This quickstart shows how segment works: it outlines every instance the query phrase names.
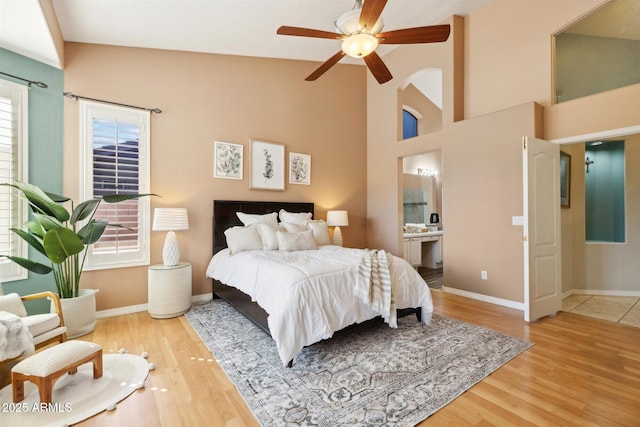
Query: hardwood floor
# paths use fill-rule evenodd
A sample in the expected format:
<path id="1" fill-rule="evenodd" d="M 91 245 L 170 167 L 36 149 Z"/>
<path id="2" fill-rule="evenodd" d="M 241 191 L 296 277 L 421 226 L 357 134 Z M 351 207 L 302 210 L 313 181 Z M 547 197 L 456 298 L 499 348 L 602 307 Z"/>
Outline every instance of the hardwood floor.
<path id="1" fill-rule="evenodd" d="M 489 328 L 532 341 L 535 345 L 512 360 L 419 425 L 539 426 L 553 425 L 574 426 L 594 425 L 607 426 L 640 426 L 640 328 L 633 327 L 562 312 L 552 318 L 545 318 L 536 323 L 526 324 L 518 311 L 432 290 L 436 313 Z M 138 354 L 147 351 L 156 368 L 148 377 L 145 389 L 138 391 L 119 404 L 117 410 L 100 414 L 80 424 L 84 426 L 258 426 L 257 422 L 234 387 L 184 317 L 160 320 L 153 319 L 145 312 L 99 320 L 96 331 L 81 339 L 101 344 L 105 352 L 117 352 L 121 347 Z"/>

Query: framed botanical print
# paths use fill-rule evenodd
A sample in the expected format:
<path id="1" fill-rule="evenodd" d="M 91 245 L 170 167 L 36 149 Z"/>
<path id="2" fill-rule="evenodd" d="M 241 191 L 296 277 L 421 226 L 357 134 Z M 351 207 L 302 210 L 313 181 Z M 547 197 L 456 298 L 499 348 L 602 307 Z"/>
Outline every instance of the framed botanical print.
<path id="1" fill-rule="evenodd" d="M 289 184 L 299 184 L 310 185 L 311 179 L 311 156 L 307 154 L 294 153 L 292 151 L 289 155 Z"/>
<path id="2" fill-rule="evenodd" d="M 285 149 L 284 145 L 254 140 L 251 140 L 250 178 L 250 189 L 277 190 L 284 191 L 285 187 L 285 164 L 284 157 Z"/>
<path id="3" fill-rule="evenodd" d="M 214 141 L 214 172 L 213 177 L 218 178 L 234 179 L 243 180 L 243 145 L 218 141 Z"/>

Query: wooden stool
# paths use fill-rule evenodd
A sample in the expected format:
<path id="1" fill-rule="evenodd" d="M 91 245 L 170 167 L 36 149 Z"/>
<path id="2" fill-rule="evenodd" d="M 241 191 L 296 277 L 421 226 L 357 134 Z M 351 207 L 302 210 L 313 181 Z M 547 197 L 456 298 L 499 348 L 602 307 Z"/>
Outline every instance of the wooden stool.
<path id="1" fill-rule="evenodd" d="M 40 403 L 52 403 L 52 392 L 54 383 L 58 378 L 66 373 L 71 374 L 76 374 L 78 366 L 88 362 L 93 362 L 93 379 L 99 378 L 103 375 L 102 349 L 98 344 L 82 341 L 67 341 L 44 350 L 16 364 L 11 371 L 13 402 L 17 403 L 24 400 L 24 381 L 30 381 L 39 389 Z"/>

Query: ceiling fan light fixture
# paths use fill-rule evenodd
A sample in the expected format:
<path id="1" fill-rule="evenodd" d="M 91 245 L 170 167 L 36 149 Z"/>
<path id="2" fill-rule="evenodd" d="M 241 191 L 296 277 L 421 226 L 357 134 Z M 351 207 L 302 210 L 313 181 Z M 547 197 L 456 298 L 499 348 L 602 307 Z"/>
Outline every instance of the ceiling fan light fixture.
<path id="1" fill-rule="evenodd" d="M 358 33 L 345 38 L 342 44 L 342 48 L 343 52 L 352 57 L 357 58 L 361 58 L 367 56 L 375 50 L 378 44 L 378 40 L 372 35 L 365 33 Z"/>
<path id="2" fill-rule="evenodd" d="M 361 9 L 355 9 L 342 14 L 335 22 L 335 26 L 339 33 L 346 35 L 350 35 L 362 32 L 364 30 L 359 25 Z M 367 32 L 371 34 L 376 34 L 382 30 L 384 25 L 382 18 L 379 18 L 371 29 L 367 29 Z"/>

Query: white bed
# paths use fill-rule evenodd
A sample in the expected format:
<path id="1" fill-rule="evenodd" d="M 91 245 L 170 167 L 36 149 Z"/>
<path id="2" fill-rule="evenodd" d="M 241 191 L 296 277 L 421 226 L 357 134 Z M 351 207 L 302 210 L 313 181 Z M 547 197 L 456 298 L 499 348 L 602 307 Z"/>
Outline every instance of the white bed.
<path id="1" fill-rule="evenodd" d="M 246 294 L 268 313 L 268 326 L 284 365 L 293 360 L 304 347 L 332 336 L 334 332 L 355 323 L 359 323 L 377 317 L 378 313 L 354 294 L 354 287 L 358 274 L 358 267 L 368 251 L 329 245 L 324 245 L 312 250 L 285 251 L 281 250 L 248 250 L 231 254 L 229 249 L 224 249 L 213 255 L 206 272 L 207 276 L 229 286 L 236 288 Z M 433 308 L 430 291 L 422 277 L 403 259 L 388 254 L 391 286 L 396 309 L 421 308 L 422 323 L 430 324 Z"/>

